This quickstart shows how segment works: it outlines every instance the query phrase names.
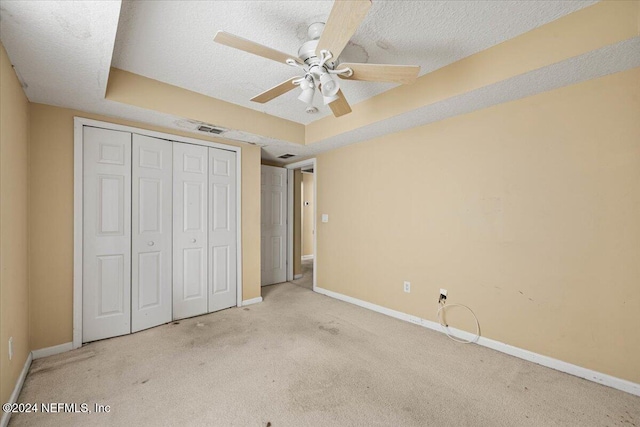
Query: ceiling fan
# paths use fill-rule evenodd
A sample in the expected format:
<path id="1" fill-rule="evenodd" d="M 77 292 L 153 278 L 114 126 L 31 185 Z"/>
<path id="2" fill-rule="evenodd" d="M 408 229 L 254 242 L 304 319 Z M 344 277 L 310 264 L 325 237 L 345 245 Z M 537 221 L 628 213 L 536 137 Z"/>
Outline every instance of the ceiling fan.
<path id="1" fill-rule="evenodd" d="M 325 105 L 329 105 L 335 117 L 351 113 L 351 108 L 340 88 L 336 75 L 343 79 L 377 82 L 387 82 L 409 84 L 415 81 L 420 70 L 420 66 L 393 65 L 358 63 L 340 63 L 337 59 L 365 17 L 371 5 L 371 0 L 336 0 L 326 23 L 313 23 L 308 30 L 309 40 L 301 46 L 296 57 L 220 30 L 214 38 L 215 42 L 298 68 L 304 74 L 289 79 L 254 97 L 251 101 L 265 103 L 298 87 L 302 90 L 298 99 L 307 104 L 306 112 L 313 113 L 319 111 L 313 105 L 313 100 L 316 90 L 320 91 Z"/>

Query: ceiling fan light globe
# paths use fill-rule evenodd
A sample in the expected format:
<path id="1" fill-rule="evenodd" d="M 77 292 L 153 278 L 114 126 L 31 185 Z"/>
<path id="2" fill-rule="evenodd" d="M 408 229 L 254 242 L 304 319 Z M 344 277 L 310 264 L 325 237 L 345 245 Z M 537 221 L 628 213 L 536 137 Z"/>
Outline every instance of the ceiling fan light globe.
<path id="1" fill-rule="evenodd" d="M 330 74 L 327 73 L 320 76 L 321 91 L 323 96 L 330 97 L 335 96 L 338 92 L 340 88 L 338 83 L 334 80 Z"/>
<path id="2" fill-rule="evenodd" d="M 306 90 L 312 87 L 312 83 L 308 80 L 305 77 L 300 83 L 300 87 L 302 90 Z"/>
<path id="3" fill-rule="evenodd" d="M 298 99 L 306 104 L 311 104 L 313 100 L 314 95 L 314 91 L 315 92 L 313 88 L 307 88 L 309 89 L 304 89 L 300 95 L 299 95 Z"/>

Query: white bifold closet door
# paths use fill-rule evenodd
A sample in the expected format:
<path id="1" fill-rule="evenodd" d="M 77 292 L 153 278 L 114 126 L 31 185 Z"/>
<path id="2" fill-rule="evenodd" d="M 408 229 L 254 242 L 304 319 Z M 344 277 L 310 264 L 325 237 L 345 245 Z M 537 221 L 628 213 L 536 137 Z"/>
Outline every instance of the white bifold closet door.
<path id="1" fill-rule="evenodd" d="M 204 146 L 173 142 L 131 133 L 84 126 L 83 134 L 83 343 L 134 332 L 179 319 L 228 308 L 237 304 L 237 186 L 236 153 Z"/>
<path id="2" fill-rule="evenodd" d="M 224 150 L 174 142 L 173 201 L 174 205 L 173 232 L 173 318 L 177 319 L 194 316 L 237 305 L 237 279 L 236 275 L 237 255 L 237 230 L 236 209 L 237 195 L 236 153 Z"/>
<path id="3" fill-rule="evenodd" d="M 209 299 L 208 306 L 210 312 L 231 307 L 237 305 L 236 250 L 237 232 L 236 209 L 236 153 L 209 147 L 209 259 Z"/>
<path id="4" fill-rule="evenodd" d="M 174 172 L 173 177 L 173 209 L 174 215 L 173 226 L 173 318 L 178 319 L 208 313 L 208 174 L 208 147 L 179 143 L 173 143 Z"/>
<path id="5" fill-rule="evenodd" d="M 131 331 L 135 332 L 172 321 L 172 175 L 173 164 L 172 159 L 173 147 L 172 142 L 156 138 L 133 134 L 132 175 L 132 226 L 131 323 Z"/>
<path id="6" fill-rule="evenodd" d="M 131 333 L 131 306 L 130 301 L 131 279 L 131 133 L 88 127 L 83 128 L 83 185 L 84 189 L 83 206 L 84 215 L 83 230 L 83 342 Z"/>

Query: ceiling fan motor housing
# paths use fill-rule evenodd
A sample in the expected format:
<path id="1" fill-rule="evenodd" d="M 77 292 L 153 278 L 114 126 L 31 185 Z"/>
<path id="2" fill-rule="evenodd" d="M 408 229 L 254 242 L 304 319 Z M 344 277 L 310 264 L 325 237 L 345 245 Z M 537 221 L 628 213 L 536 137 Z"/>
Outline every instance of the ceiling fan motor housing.
<path id="1" fill-rule="evenodd" d="M 320 36 L 321 36 L 325 26 L 325 23 L 319 22 L 311 24 L 308 28 L 308 36 L 310 40 L 304 43 L 298 50 L 298 57 L 306 64 L 311 67 L 320 63 L 320 58 L 316 55 L 316 51 L 319 41 Z M 337 58 L 332 58 L 331 60 L 326 62 L 324 65 L 327 69 L 333 70 L 337 64 Z"/>
<path id="2" fill-rule="evenodd" d="M 298 52 L 299 58 L 303 60 L 306 66 L 305 69 L 308 74 L 307 75 L 313 76 L 314 80 L 320 81 L 319 80 L 322 74 L 328 73 L 328 70 L 334 70 L 337 63 L 331 60 L 325 62 L 325 64 L 321 65 L 321 59 L 316 54 L 316 48 L 318 44 L 318 40 L 311 40 L 304 43 L 300 48 Z"/>
<path id="3" fill-rule="evenodd" d="M 312 62 L 319 62 L 319 59 L 316 55 L 316 48 L 318 44 L 318 40 L 311 40 L 306 42 L 299 48 L 298 53 L 299 58 L 303 60 L 306 64 L 310 64 Z"/>

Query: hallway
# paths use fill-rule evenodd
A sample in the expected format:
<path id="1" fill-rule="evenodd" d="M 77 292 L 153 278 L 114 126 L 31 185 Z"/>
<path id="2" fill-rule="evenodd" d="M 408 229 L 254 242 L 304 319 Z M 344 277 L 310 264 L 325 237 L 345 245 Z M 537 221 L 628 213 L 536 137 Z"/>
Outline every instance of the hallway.
<path id="1" fill-rule="evenodd" d="M 308 260 L 303 260 L 301 266 L 302 264 L 302 277 L 298 279 L 291 281 L 295 285 L 309 289 L 309 290 L 313 290 L 313 268 L 314 262 L 313 258 Z"/>

